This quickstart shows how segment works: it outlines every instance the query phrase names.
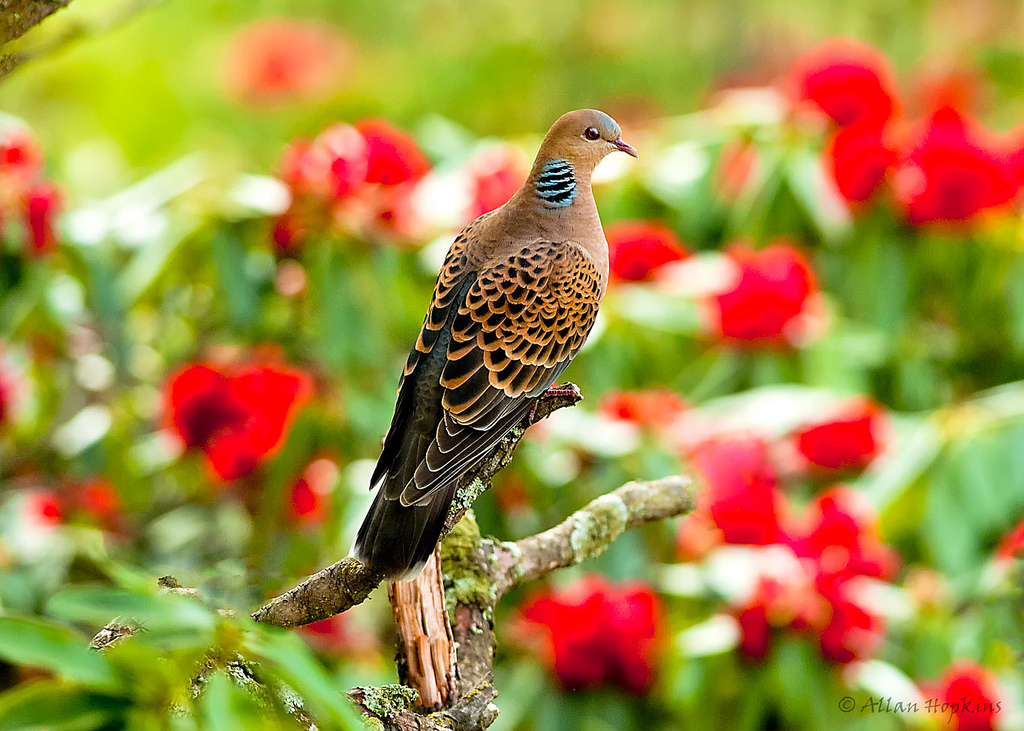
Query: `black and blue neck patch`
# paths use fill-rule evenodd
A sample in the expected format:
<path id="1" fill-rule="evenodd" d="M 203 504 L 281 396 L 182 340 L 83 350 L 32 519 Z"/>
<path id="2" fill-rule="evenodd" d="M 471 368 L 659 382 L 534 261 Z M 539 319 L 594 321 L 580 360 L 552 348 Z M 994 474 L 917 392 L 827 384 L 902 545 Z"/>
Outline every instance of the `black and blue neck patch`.
<path id="1" fill-rule="evenodd" d="M 534 184 L 536 193 L 548 207 L 565 207 L 571 204 L 577 194 L 576 181 L 572 165 L 564 159 L 553 159 L 543 167 Z"/>

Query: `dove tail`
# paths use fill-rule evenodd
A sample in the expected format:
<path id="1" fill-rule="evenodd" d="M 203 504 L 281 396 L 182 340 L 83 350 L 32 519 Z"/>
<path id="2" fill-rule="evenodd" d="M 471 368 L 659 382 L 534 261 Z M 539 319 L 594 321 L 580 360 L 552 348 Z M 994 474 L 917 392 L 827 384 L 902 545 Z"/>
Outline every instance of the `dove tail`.
<path id="1" fill-rule="evenodd" d="M 372 504 L 358 532 L 352 551 L 353 556 L 373 571 L 379 572 L 392 581 L 413 579 L 419 574 L 438 542 L 454 496 L 457 480 L 437 490 L 425 503 L 405 506 L 397 499 L 388 499 L 385 485 L 378 488 Z"/>

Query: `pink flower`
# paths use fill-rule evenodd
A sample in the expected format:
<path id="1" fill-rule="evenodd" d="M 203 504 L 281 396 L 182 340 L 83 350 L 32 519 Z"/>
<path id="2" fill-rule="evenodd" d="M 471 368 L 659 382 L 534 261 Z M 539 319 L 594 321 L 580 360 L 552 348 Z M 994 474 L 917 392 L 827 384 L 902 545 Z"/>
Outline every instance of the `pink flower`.
<path id="1" fill-rule="evenodd" d="M 813 103 L 839 126 L 869 122 L 879 127 L 892 116 L 898 105 L 892 73 L 888 61 L 880 52 L 868 45 L 846 38 L 833 38 L 823 43 L 799 59 L 790 73 L 789 85 L 796 99 Z"/>
<path id="2" fill-rule="evenodd" d="M 230 94 L 241 101 L 258 105 L 280 104 L 316 98 L 337 87 L 344 78 L 351 62 L 352 53 L 350 43 L 333 27 L 316 21 L 281 18 L 268 18 L 254 23 L 240 31 L 230 43 L 225 56 L 222 74 L 225 86 Z"/>

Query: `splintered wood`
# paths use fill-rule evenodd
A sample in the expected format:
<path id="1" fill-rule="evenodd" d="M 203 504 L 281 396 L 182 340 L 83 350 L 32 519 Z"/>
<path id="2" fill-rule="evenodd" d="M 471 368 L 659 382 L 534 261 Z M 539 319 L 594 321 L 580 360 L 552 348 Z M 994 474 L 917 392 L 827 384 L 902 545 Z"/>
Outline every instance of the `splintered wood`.
<path id="1" fill-rule="evenodd" d="M 455 701 L 454 646 L 452 631 L 448 620 L 438 551 L 437 547 L 418 577 L 411 581 L 399 581 L 388 584 L 388 595 L 391 603 L 398 632 L 399 668 L 400 681 L 416 690 L 420 697 L 420 705 L 428 707 L 441 707 Z"/>

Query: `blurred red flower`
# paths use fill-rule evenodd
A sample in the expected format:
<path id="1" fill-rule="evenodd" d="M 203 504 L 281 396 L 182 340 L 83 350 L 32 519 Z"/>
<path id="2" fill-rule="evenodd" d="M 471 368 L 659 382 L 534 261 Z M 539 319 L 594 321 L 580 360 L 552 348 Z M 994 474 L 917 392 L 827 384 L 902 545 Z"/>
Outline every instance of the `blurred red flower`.
<path id="1" fill-rule="evenodd" d="M 368 146 L 368 155 L 366 183 L 390 186 L 417 181 L 429 171 L 430 165 L 411 135 L 380 119 L 368 119 L 357 123 L 356 128 L 363 136 Z"/>
<path id="2" fill-rule="evenodd" d="M 309 397 L 313 385 L 309 376 L 299 371 L 268 365 L 256 365 L 234 369 L 226 373 L 207 365 L 193 364 L 177 372 L 168 382 L 165 401 L 169 421 L 187 447 L 203 449 L 214 474 L 223 481 L 238 479 L 252 473 L 261 461 L 277 448 L 292 417 Z"/>
<path id="3" fill-rule="evenodd" d="M 793 246 L 785 243 L 776 243 L 758 252 L 741 245 L 731 246 L 725 253 L 737 269 L 737 277 L 731 288 L 716 295 L 707 303 L 711 329 L 724 340 L 740 343 L 755 344 L 793 343 L 802 333 L 802 327 L 798 317 L 803 314 L 809 299 L 818 290 L 814 273 L 803 254 Z"/>
<path id="4" fill-rule="evenodd" d="M 827 611 L 827 604 L 816 591 L 813 581 L 801 571 L 800 575 L 788 577 L 784 580 L 773 577 L 761 577 L 750 599 L 733 613 L 741 629 L 740 653 L 751 660 L 762 660 L 769 654 L 773 631 L 788 628 L 802 630 L 820 624 L 820 619 Z"/>
<path id="5" fill-rule="evenodd" d="M 293 522 L 303 525 L 318 525 L 323 521 L 329 508 L 331 495 L 338 473 L 338 465 L 328 458 L 320 458 L 311 462 L 297 481 L 292 486 L 290 496 L 290 514 Z"/>
<path id="6" fill-rule="evenodd" d="M 311 646 L 320 651 L 331 654 L 343 653 L 350 649 L 354 639 L 349 626 L 348 614 L 342 613 L 320 621 L 301 626 L 298 630 Z"/>
<path id="7" fill-rule="evenodd" d="M 75 490 L 74 502 L 78 508 L 89 515 L 101 520 L 109 520 L 118 516 L 122 509 L 122 501 L 119 493 L 110 481 L 100 478 L 79 485 Z"/>
<path id="8" fill-rule="evenodd" d="M 13 377 L 7 372 L 2 357 L 0 357 L 0 430 L 12 420 L 13 409 L 15 397 L 15 387 Z M 0 350 L 0 356 L 2 356 L 2 350 Z"/>
<path id="9" fill-rule="evenodd" d="M 659 268 L 668 263 L 685 259 L 690 255 L 673 231 L 663 224 L 655 221 L 624 221 L 611 225 L 607 230 L 611 277 L 616 280 L 637 282 L 650 280 Z"/>
<path id="10" fill-rule="evenodd" d="M 701 522 L 707 518 L 721 531 L 721 541 L 731 544 L 765 545 L 783 541 L 784 532 L 780 524 L 780 514 L 783 510 L 782 499 L 778 492 L 777 474 L 768 457 L 768 445 L 761 440 L 732 438 L 707 443 L 698 447 L 690 457 L 691 466 L 702 478 L 704 489 L 700 496 L 698 509 L 686 517 L 680 524 L 680 533 L 701 529 Z"/>
<path id="11" fill-rule="evenodd" d="M 799 527 L 792 530 L 793 536 L 789 544 L 798 556 L 814 559 L 823 575 L 864 576 L 887 580 L 895 576 L 898 565 L 898 557 L 894 550 L 882 542 L 878 531 L 877 516 L 867 498 L 861 493 L 847 487 L 836 487 L 818 496 L 808 508 Z"/>
<path id="12" fill-rule="evenodd" d="M 353 126 L 343 123 L 336 123 L 323 130 L 314 141 L 300 139 L 292 142 L 286 149 L 280 164 L 281 177 L 295 195 L 314 195 L 327 199 L 342 199 L 354 193 L 366 182 L 369 160 L 369 149 L 365 139 Z"/>
<path id="13" fill-rule="evenodd" d="M 892 73 L 887 59 L 873 47 L 848 38 L 833 38 L 823 43 L 799 59 L 792 69 L 789 80 L 791 91 L 798 101 L 808 101 L 814 103 L 840 127 L 869 121 L 879 127 L 892 116 L 898 105 Z"/>
<path id="14" fill-rule="evenodd" d="M 893 179 L 894 192 L 909 221 L 915 224 L 968 222 L 983 212 L 1007 206 L 1018 194 L 1021 184 L 1015 177 L 1011 156 L 983 130 L 955 109 L 946 106 L 932 114 L 918 132 L 916 140 L 905 153 Z"/>
<path id="15" fill-rule="evenodd" d="M 820 651 L 825 659 L 838 664 L 845 664 L 870 657 L 876 652 L 884 640 L 885 622 L 883 617 L 869 610 L 856 596 L 857 582 L 851 577 L 840 577 L 830 576 L 825 582 L 819 581 L 819 590 L 828 602 L 830 610 L 828 620 L 824 627 L 816 630 Z"/>
<path id="16" fill-rule="evenodd" d="M 578 690 L 605 685 L 615 685 L 637 695 L 646 694 L 654 680 L 658 642 L 662 629 L 662 610 L 657 596 L 647 585 L 635 583 L 612 586 L 602 576 L 592 575 L 583 578 L 562 592 L 547 592 L 534 597 L 521 610 L 521 630 L 527 637 L 539 635 L 546 649 L 549 664 L 565 689 Z"/>
<path id="17" fill-rule="evenodd" d="M 614 419 L 630 421 L 644 427 L 663 428 L 672 424 L 686 409 L 686 403 L 674 392 L 667 389 L 651 389 L 642 391 L 616 391 L 606 394 L 599 403 L 598 410 L 603 414 Z"/>
<path id="18" fill-rule="evenodd" d="M 279 104 L 315 98 L 338 86 L 352 58 L 350 43 L 334 27 L 314 21 L 280 18 L 270 18 L 258 21 L 243 29 L 233 38 L 226 52 L 222 72 L 224 84 L 229 94 L 244 102 L 255 104 Z"/>
<path id="19" fill-rule="evenodd" d="M 470 221 L 503 205 L 516 193 L 526 179 L 529 172 L 529 164 L 516 149 L 509 147 L 492 147 L 484 150 L 473 158 L 467 167 L 468 185 L 470 201 L 466 220 Z"/>
<path id="20" fill-rule="evenodd" d="M 988 670 L 970 661 L 960 660 L 953 663 L 938 682 L 923 684 L 923 691 L 939 700 L 944 727 L 953 731 L 992 731 L 997 728 L 1000 715 L 1003 709 L 1002 694 L 994 677 Z"/>
<path id="21" fill-rule="evenodd" d="M 40 171 L 43 159 L 41 150 L 34 138 L 27 130 L 20 128 L 9 128 L 0 138 L 0 179 L 9 178 L 24 181 L 30 179 Z"/>
<path id="22" fill-rule="evenodd" d="M 897 153 L 888 144 L 885 138 L 885 129 L 872 122 L 862 122 L 838 129 L 833 135 L 825 152 L 826 164 L 840 194 L 850 203 L 862 203 L 870 200 L 885 180 L 887 173 L 897 160 Z"/>
<path id="23" fill-rule="evenodd" d="M 25 226 L 28 233 L 28 241 L 31 253 L 35 255 L 43 255 L 53 250 L 57 244 L 57 239 L 55 219 L 60 206 L 60 198 L 57 189 L 47 181 L 41 181 L 32 185 L 26 192 L 24 196 L 24 208 Z"/>
<path id="24" fill-rule="evenodd" d="M 26 516 L 37 524 L 47 526 L 55 526 L 61 524 L 64 519 L 64 512 L 61 506 L 60 499 L 56 493 L 49 491 L 34 491 L 27 496 L 25 506 Z"/>
<path id="25" fill-rule="evenodd" d="M 794 445 L 798 453 L 812 470 L 834 471 L 859 471 L 864 469 L 877 457 L 884 445 L 888 429 L 886 414 L 874 401 L 865 398 L 854 400 L 843 407 L 841 411 L 825 421 L 803 426 L 796 430 L 793 436 Z"/>
<path id="26" fill-rule="evenodd" d="M 1024 519 L 1017 526 L 1002 538 L 996 550 L 995 556 L 997 560 L 1010 560 L 1024 555 Z"/>

